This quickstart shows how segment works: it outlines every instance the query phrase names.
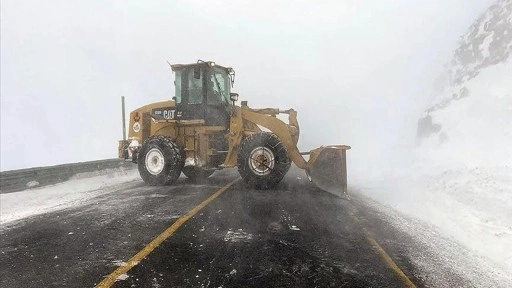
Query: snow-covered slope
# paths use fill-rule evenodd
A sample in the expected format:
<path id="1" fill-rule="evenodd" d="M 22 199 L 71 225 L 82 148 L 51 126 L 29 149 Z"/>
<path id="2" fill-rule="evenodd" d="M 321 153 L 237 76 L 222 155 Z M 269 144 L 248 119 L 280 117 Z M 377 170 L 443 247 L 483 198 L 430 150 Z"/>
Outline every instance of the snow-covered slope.
<path id="1" fill-rule="evenodd" d="M 512 0 L 499 0 L 484 13 L 470 28 L 467 34 L 462 37 L 451 61 L 447 66 L 446 72 L 441 75 L 436 84 L 436 88 L 431 105 L 426 111 L 424 117 L 418 122 L 418 142 L 424 142 L 426 138 L 430 143 L 424 146 L 432 148 L 437 148 L 436 144 L 447 142 L 446 146 L 473 147 L 477 144 L 489 144 L 493 147 L 500 142 L 509 142 L 512 138 L 512 68 L 509 57 L 512 50 Z M 462 160 L 467 161 L 466 156 Z"/>
<path id="2" fill-rule="evenodd" d="M 426 111 L 418 126 L 418 146 L 415 157 L 415 170 L 422 186 L 418 188 L 416 202 L 422 204 L 414 211 L 408 211 L 433 223 L 465 245 L 496 262 L 499 267 L 512 274 L 512 180 L 512 63 L 510 55 L 512 50 L 512 0 L 499 0 L 483 14 L 460 40 L 460 45 L 447 68 L 447 80 L 435 96 L 431 106 Z"/>
<path id="3" fill-rule="evenodd" d="M 496 273 L 512 281 L 512 201 L 512 56 L 512 0 L 498 0 L 475 22 L 461 39 L 452 59 L 446 66 L 446 71 L 436 82 L 431 104 L 418 121 L 417 146 L 411 151 L 403 149 L 395 158 L 400 158 L 398 168 L 373 178 L 369 181 L 359 183 L 362 190 L 381 202 L 409 215 L 414 216 L 434 225 L 444 235 L 457 241 L 484 259 L 496 267 Z"/>
<path id="4" fill-rule="evenodd" d="M 464 83 L 462 89 L 468 93 L 466 97 L 452 101 L 444 107 L 429 111 L 427 115 L 419 121 L 418 134 L 421 138 L 421 144 L 418 150 L 425 156 L 423 160 L 435 164 L 452 166 L 457 165 L 467 167 L 473 167 L 483 165 L 512 165 L 512 62 L 510 58 L 499 63 L 479 70 L 479 75 Z M 440 99 L 449 100 L 454 87 L 449 86 Z M 430 129 L 431 133 L 425 134 L 426 129 Z"/>

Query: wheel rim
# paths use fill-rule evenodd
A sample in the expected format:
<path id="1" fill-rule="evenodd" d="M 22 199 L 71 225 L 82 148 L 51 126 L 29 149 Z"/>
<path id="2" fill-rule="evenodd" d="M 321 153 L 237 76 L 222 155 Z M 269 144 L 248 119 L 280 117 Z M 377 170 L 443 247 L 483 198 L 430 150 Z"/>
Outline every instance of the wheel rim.
<path id="1" fill-rule="evenodd" d="M 146 154 L 145 161 L 145 165 L 148 172 L 153 175 L 157 175 L 161 173 L 162 172 L 164 168 L 165 162 L 162 152 L 157 148 L 153 148 Z"/>
<path id="2" fill-rule="evenodd" d="M 254 149 L 250 154 L 249 161 L 249 165 L 252 172 L 258 175 L 266 175 L 270 173 L 274 169 L 275 165 L 275 158 L 274 154 L 271 150 L 266 147 L 261 146 Z"/>

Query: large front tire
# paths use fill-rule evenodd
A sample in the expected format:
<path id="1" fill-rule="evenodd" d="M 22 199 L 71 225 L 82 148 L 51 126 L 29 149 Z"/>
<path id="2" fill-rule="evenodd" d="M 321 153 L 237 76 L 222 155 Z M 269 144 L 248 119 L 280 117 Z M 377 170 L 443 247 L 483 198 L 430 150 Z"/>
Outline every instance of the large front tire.
<path id="1" fill-rule="evenodd" d="M 181 151 L 175 142 L 171 139 L 167 137 L 159 135 L 148 138 L 142 146 L 138 154 L 138 161 L 137 159 L 139 173 L 144 182 L 150 185 L 169 185 L 176 181 L 181 173 L 184 162 Z"/>
<path id="2" fill-rule="evenodd" d="M 275 134 L 267 132 L 258 132 L 244 139 L 241 144 L 237 159 L 237 164 L 239 173 L 246 183 L 257 189 L 268 189 L 277 185 L 283 178 L 288 171 L 291 164 L 286 147 Z"/>

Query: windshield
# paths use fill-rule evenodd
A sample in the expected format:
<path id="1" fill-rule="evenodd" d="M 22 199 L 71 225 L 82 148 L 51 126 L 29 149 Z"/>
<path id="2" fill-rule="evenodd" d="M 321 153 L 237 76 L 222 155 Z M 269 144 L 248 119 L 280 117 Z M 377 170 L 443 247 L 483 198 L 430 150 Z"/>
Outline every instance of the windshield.
<path id="1" fill-rule="evenodd" d="M 220 68 L 214 68 L 210 76 L 209 87 L 208 104 L 216 105 L 225 103 L 229 104 L 230 85 L 229 78 L 224 69 Z"/>

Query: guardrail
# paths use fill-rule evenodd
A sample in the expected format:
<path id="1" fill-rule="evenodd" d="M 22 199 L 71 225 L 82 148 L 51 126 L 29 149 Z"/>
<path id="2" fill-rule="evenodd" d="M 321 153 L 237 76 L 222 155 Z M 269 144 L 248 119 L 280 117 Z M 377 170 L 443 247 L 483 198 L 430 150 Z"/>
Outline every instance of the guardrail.
<path id="1" fill-rule="evenodd" d="M 54 184 L 68 180 L 73 176 L 79 173 L 93 172 L 99 170 L 119 168 L 130 169 L 134 168 L 137 166 L 131 162 L 120 159 L 108 159 L 102 160 L 84 162 L 58 165 L 54 166 L 30 168 L 24 169 L 0 172 L 0 193 L 7 193 Z"/>

